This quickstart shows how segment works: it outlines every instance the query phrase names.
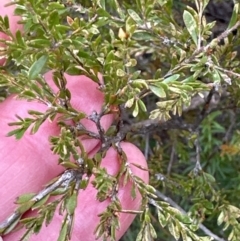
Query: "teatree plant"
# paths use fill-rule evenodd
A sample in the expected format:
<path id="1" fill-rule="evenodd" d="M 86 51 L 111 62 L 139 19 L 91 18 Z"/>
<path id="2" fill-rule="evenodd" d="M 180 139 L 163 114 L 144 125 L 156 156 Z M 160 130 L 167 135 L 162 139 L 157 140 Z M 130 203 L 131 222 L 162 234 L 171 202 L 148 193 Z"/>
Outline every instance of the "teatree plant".
<path id="1" fill-rule="evenodd" d="M 29 127 L 34 135 L 47 119 L 57 120 L 61 130 L 58 136 L 49 136 L 49 148 L 59 156 L 59 163 L 67 170 L 38 193 L 24 194 L 17 199 L 18 207 L 7 222 L 0 224 L 0 234 L 11 232 L 18 223 L 23 224 L 27 230 L 22 240 L 27 240 L 30 234 L 41 232 L 41 225 L 50 223 L 54 213 L 60 204 L 61 211 L 66 211 L 58 240 L 69 240 L 73 223 L 78 191 L 91 184 L 82 177 L 96 175 L 93 184 L 98 191 L 97 197 L 101 202 L 109 197 L 109 190 L 117 192 L 118 183 L 123 179 L 126 184 L 129 180 L 134 184 L 130 194 L 134 198 L 138 190 L 142 196 L 141 210 L 124 210 L 139 215 L 138 232 L 132 239 L 133 230 L 127 233 L 129 240 L 149 241 L 158 238 L 169 240 L 199 241 L 216 240 L 240 240 L 239 218 L 240 214 L 238 194 L 239 190 L 238 157 L 239 153 L 238 110 L 240 92 L 239 83 L 239 65 L 237 47 L 239 43 L 239 4 L 235 3 L 231 20 L 225 31 L 215 38 L 213 34 L 214 22 L 207 22 L 203 12 L 209 0 L 200 0 L 181 2 L 169 0 L 108 0 L 78 1 L 14 0 L 16 14 L 21 16 L 24 32 L 18 31 L 13 35 L 9 29 L 9 19 L 5 16 L 0 18 L 1 31 L 11 36 L 11 40 L 4 41 L 7 48 L 2 54 L 7 56 L 7 62 L 1 69 L 0 80 L 2 102 L 11 93 L 30 101 L 35 100 L 45 103 L 51 103 L 51 107 L 44 113 L 34 110 L 29 110 L 29 118 L 17 117 L 18 121 L 10 124 L 14 129 L 8 134 L 20 140 Z M 97 125 L 98 134 L 88 131 L 81 125 L 69 126 L 67 120 L 73 120 L 77 123 L 86 117 L 85 113 L 77 111 L 70 106 L 71 94 L 67 87 L 63 72 L 72 75 L 85 75 L 97 83 L 105 97 L 102 113 L 95 113 L 87 117 Z M 152 185 L 148 185 L 132 173 L 127 163 L 127 157 L 117 143 L 125 139 L 136 144 L 143 150 L 148 161 Z M 117 212 L 124 212 L 118 199 L 113 198 L 106 210 L 100 214 L 101 221 L 96 228 L 96 236 L 104 240 L 115 240 L 115 231 L 120 227 Z M 123 162 L 116 176 L 109 175 L 99 164 L 110 146 L 114 146 Z M 102 140 L 102 146 L 94 158 L 87 155 L 79 138 L 83 135 Z M 113 113 L 118 117 L 107 133 L 104 132 L 100 122 L 101 118 L 108 113 Z M 53 70 L 53 80 L 59 91 L 54 95 L 42 75 L 49 70 Z M 37 209 L 39 214 L 30 218 L 22 218 L 23 213 L 31 209 Z M 50 196 L 59 195 L 55 201 L 49 201 Z M 100 82 L 100 72 L 105 83 Z M 70 162 L 70 155 L 74 160 Z"/>

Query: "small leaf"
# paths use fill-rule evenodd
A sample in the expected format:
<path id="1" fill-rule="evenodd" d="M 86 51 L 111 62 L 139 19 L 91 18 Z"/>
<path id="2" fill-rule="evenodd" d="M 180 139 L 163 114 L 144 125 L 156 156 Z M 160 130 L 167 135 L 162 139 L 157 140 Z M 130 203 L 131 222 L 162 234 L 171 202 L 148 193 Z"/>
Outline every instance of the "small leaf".
<path id="1" fill-rule="evenodd" d="M 24 91 L 20 93 L 21 95 L 22 96 L 26 98 L 26 97 L 29 98 L 36 99 L 36 96 L 32 91 L 28 90 L 24 90 Z"/>
<path id="2" fill-rule="evenodd" d="M 120 38 L 123 42 L 126 38 L 127 40 L 127 33 L 121 28 L 119 28 L 118 34 L 119 40 Z"/>
<path id="3" fill-rule="evenodd" d="M 131 195 L 132 199 L 135 199 L 136 197 L 136 189 L 135 185 L 132 185 L 131 191 Z"/>
<path id="4" fill-rule="evenodd" d="M 4 27 L 7 29 L 9 29 L 9 20 L 8 16 L 5 16 L 3 20 L 4 22 Z"/>
<path id="5" fill-rule="evenodd" d="M 142 23 L 143 25 L 143 20 L 142 19 L 134 10 L 130 9 L 126 10 L 128 11 L 128 13 L 135 22 L 141 25 Z"/>
<path id="6" fill-rule="evenodd" d="M 157 209 L 158 220 L 160 224 L 163 228 L 168 224 L 168 220 L 167 219 L 164 215 L 161 210 Z"/>
<path id="7" fill-rule="evenodd" d="M 28 194 L 24 194 L 18 197 L 17 198 L 15 202 L 17 204 L 22 204 L 32 199 L 36 194 L 34 193 L 26 193 Z"/>
<path id="8" fill-rule="evenodd" d="M 34 79 L 40 74 L 44 67 L 48 59 L 48 56 L 46 55 L 42 55 L 44 56 L 41 56 L 38 60 L 33 63 L 29 70 L 28 75 L 29 79 L 32 80 Z"/>
<path id="9" fill-rule="evenodd" d="M 138 101 L 138 103 L 140 108 L 143 112 L 147 112 L 147 109 L 144 103 L 140 98 Z"/>
<path id="10" fill-rule="evenodd" d="M 117 69 L 116 75 L 120 77 L 123 77 L 127 74 L 121 69 Z"/>
<path id="11" fill-rule="evenodd" d="M 239 3 L 236 3 L 234 6 L 234 7 L 231 19 L 229 23 L 228 28 L 229 29 L 235 25 L 238 19 L 239 7 Z"/>
<path id="12" fill-rule="evenodd" d="M 197 37 L 197 24 L 194 18 L 191 13 L 186 10 L 185 10 L 183 14 L 183 19 L 188 31 L 190 34 L 193 40 L 196 45 L 198 44 Z"/>
<path id="13" fill-rule="evenodd" d="M 46 203 L 49 198 L 50 195 L 47 195 L 41 199 L 34 204 L 32 208 L 32 210 L 37 209 Z"/>
<path id="14" fill-rule="evenodd" d="M 71 65 L 66 69 L 66 73 L 70 75 L 86 75 L 88 74 L 87 71 L 77 66 L 73 66 Z M 57 85 L 57 82 L 56 83 Z"/>
<path id="15" fill-rule="evenodd" d="M 65 222 L 63 222 L 59 236 L 57 241 L 66 241 L 67 240 L 66 236 L 67 238 L 68 225 L 66 221 L 66 217 L 64 221 Z"/>
<path id="16" fill-rule="evenodd" d="M 8 133 L 7 134 L 8 138 L 10 136 L 13 136 L 14 135 L 17 140 L 21 139 L 26 131 L 28 129 L 26 128 L 19 128 L 21 129 L 16 129 L 11 131 Z"/>
<path id="17" fill-rule="evenodd" d="M 71 197 L 67 199 L 66 207 L 68 214 L 73 215 L 74 212 L 77 205 L 77 194 L 75 191 Z"/>
<path id="18" fill-rule="evenodd" d="M 173 92 L 174 93 L 181 94 L 182 92 L 182 90 L 178 88 L 173 87 L 169 87 L 169 90 Z"/>
<path id="19" fill-rule="evenodd" d="M 127 33 L 126 37 L 128 38 L 129 36 L 127 35 L 131 35 L 130 36 L 135 32 L 136 28 L 136 24 L 134 20 L 130 17 L 128 18 L 127 18 L 125 26 L 126 30 L 126 35 Z"/>
<path id="20" fill-rule="evenodd" d="M 129 99 L 125 104 L 125 108 L 131 108 L 133 106 L 135 99 L 133 98 Z"/>
<path id="21" fill-rule="evenodd" d="M 164 90 L 161 86 L 151 85 L 149 85 L 150 90 L 156 95 L 161 98 L 166 98 L 166 94 Z"/>
<path id="22" fill-rule="evenodd" d="M 17 208 L 17 213 L 18 211 L 21 215 L 22 214 L 29 210 L 34 205 L 35 201 L 31 201 L 31 200 L 27 202 L 22 204 L 22 205 Z"/>
<path id="23" fill-rule="evenodd" d="M 139 107 L 138 102 L 135 102 L 135 106 L 132 114 L 134 118 L 135 117 L 138 115 L 139 111 Z"/>
<path id="24" fill-rule="evenodd" d="M 21 31 L 18 30 L 16 33 L 16 39 L 19 45 L 24 46 L 25 45 L 25 41 L 24 43 L 22 36 Z"/>
<path id="25" fill-rule="evenodd" d="M 167 79 L 164 79 L 163 83 L 166 83 L 164 84 L 174 81 L 175 81 L 181 76 L 179 74 L 175 74 L 171 76 L 166 78 Z"/>
<path id="26" fill-rule="evenodd" d="M 204 177 L 205 179 L 206 177 L 206 181 L 210 183 L 215 183 L 216 182 L 215 178 L 210 174 L 205 172 L 203 173 Z"/>
<path id="27" fill-rule="evenodd" d="M 39 118 L 34 124 L 31 130 L 31 134 L 35 134 L 38 130 L 45 120 L 45 118 Z"/>
<path id="28" fill-rule="evenodd" d="M 149 222 L 149 227 L 150 233 L 152 238 L 156 239 L 157 238 L 157 234 L 152 224 L 150 223 Z"/>
<path id="29" fill-rule="evenodd" d="M 170 222 L 168 226 L 169 231 L 177 241 L 179 236 L 177 235 L 179 235 L 177 230 L 176 227 L 175 227 L 173 222 Z"/>
<path id="30" fill-rule="evenodd" d="M 217 220 L 217 224 L 220 226 L 224 221 L 225 217 L 224 212 L 222 211 L 219 216 Z"/>

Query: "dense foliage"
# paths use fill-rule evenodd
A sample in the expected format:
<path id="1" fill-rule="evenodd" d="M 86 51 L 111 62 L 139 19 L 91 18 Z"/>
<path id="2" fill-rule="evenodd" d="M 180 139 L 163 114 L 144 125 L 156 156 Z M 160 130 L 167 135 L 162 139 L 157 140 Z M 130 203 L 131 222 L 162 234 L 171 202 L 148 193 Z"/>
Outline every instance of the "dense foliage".
<path id="1" fill-rule="evenodd" d="M 143 197 L 141 211 L 138 211 L 140 220 L 135 222 L 122 240 L 176 240 L 191 241 L 223 240 L 236 241 L 240 240 L 240 223 L 239 194 L 240 186 L 239 163 L 240 143 L 239 120 L 240 72 L 238 47 L 240 40 L 239 4 L 231 5 L 229 19 L 220 21 L 214 16 L 210 17 L 212 6 L 206 9 L 209 0 L 182 1 L 164 0 L 104 0 L 80 1 L 16 0 L 16 14 L 21 16 L 24 27 L 24 34 L 19 31 L 6 44 L 9 48 L 2 54 L 7 55 L 7 62 L 0 72 L 0 84 L 2 101 L 10 93 L 15 93 L 21 98 L 51 103 L 53 107 L 45 113 L 30 111 L 31 118 L 25 119 L 19 118 L 14 130 L 8 135 L 15 135 L 19 140 L 31 124 L 31 132 L 35 134 L 47 118 L 55 119 L 57 114 L 61 113 L 62 117 L 59 121 L 61 128 L 59 136 L 52 137 L 49 144 L 54 152 L 59 155 L 59 164 L 75 172 L 81 167 L 78 160 L 82 158 L 91 167 L 87 172 L 94 172 L 97 177 L 94 184 L 99 190 L 99 201 L 107 198 L 106 190 L 113 187 L 122 175 L 134 182 Z M 118 141 L 127 140 L 139 146 L 148 160 L 151 186 L 144 183 L 132 174 L 126 166 L 122 165 L 118 178 L 108 175 L 89 157 L 80 155 L 81 144 L 76 137 L 76 131 L 78 136 L 88 135 L 94 138 L 100 138 L 105 144 L 93 159 L 99 161 L 111 144 L 117 148 Z M 68 106 L 71 94 L 66 87 L 64 73 L 71 75 L 86 75 L 98 84 L 105 96 L 103 112 L 93 118 L 100 132 L 96 136 L 84 129 L 76 129 L 73 135 L 65 121 L 71 119 L 78 122 L 85 117 L 84 113 L 80 113 Z M 34 205 L 43 210 L 41 216 L 55 211 L 56 205 L 44 205 L 49 195 L 37 204 L 31 196 L 25 195 L 18 203 L 24 212 Z M 100 122 L 102 116 L 114 112 L 118 117 L 107 133 L 103 133 Z M 121 205 L 114 201 L 102 217 L 102 222 L 97 230 L 98 237 L 106 234 L 104 223 L 114 209 L 121 209 Z M 58 96 L 53 95 L 41 74 L 53 69 L 54 83 L 59 89 Z M 76 197 L 70 188 L 62 192 L 67 210 L 73 214 Z M 25 220 L 25 224 L 38 233 L 40 227 L 29 224 L 45 220 L 42 216 L 38 219 Z M 8 18 L 0 18 L 1 31 L 9 33 Z M 118 224 L 116 219 L 108 234 L 114 241 L 114 234 Z M 70 155 L 74 155 L 75 163 L 69 160 Z M 61 232 L 63 241 L 68 232 Z M 103 75 L 104 85 L 100 79 L 99 72 Z M 50 222 L 51 214 L 45 217 Z M 107 176 L 105 183 L 100 181 Z M 130 194 L 134 197 L 136 189 Z M 82 188 L 89 183 L 82 183 Z M 221 4 L 214 7 L 220 8 Z"/>

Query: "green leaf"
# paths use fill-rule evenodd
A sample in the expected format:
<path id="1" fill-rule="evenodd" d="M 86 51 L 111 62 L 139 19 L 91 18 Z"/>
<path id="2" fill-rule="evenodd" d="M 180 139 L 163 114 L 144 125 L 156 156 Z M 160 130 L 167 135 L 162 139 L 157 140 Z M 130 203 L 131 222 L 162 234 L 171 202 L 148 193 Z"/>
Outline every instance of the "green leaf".
<path id="1" fill-rule="evenodd" d="M 166 94 L 164 90 L 161 86 L 151 85 L 149 85 L 150 90 L 156 95 L 161 98 L 166 98 Z"/>
<path id="2" fill-rule="evenodd" d="M 183 19 L 188 31 L 190 34 L 193 40 L 197 47 L 198 42 L 197 37 L 197 24 L 194 18 L 191 13 L 186 10 L 185 10 L 183 14 Z"/>
<path id="3" fill-rule="evenodd" d="M 234 7 L 231 19 L 229 23 L 228 28 L 229 29 L 235 25 L 238 19 L 239 7 L 239 3 L 236 3 L 234 6 Z"/>
<path id="4" fill-rule="evenodd" d="M 67 199 L 66 208 L 67 211 L 69 215 L 73 215 L 76 207 L 77 205 L 77 194 L 75 191 L 72 196 L 69 196 L 71 197 Z"/>
<path id="5" fill-rule="evenodd" d="M 28 78 L 31 80 L 35 79 L 41 72 L 43 69 L 48 59 L 48 56 L 46 55 L 42 55 L 44 56 L 41 56 L 38 60 L 33 63 L 29 70 L 28 74 Z"/>
<path id="6" fill-rule="evenodd" d="M 139 106 L 137 101 L 136 100 L 133 112 L 132 114 L 134 118 L 135 117 L 138 115 L 139 111 Z"/>
<path id="7" fill-rule="evenodd" d="M 206 178 L 206 181 L 211 183 L 215 183 L 216 182 L 215 178 L 210 174 L 205 172 L 203 174 L 204 178 Z"/>
<path id="8" fill-rule="evenodd" d="M 27 128 L 19 128 L 21 129 L 16 129 L 11 131 L 8 133 L 7 134 L 8 137 L 11 136 L 15 135 L 15 137 L 17 140 L 21 139 L 25 132 L 26 132 Z"/>
<path id="9" fill-rule="evenodd" d="M 170 233 L 171 233 L 176 240 L 178 240 L 179 234 L 177 229 L 175 225 L 174 227 L 174 224 L 172 220 L 171 222 L 169 222 L 168 228 Z"/>
<path id="10" fill-rule="evenodd" d="M 34 205 L 35 201 L 31 200 L 27 202 L 25 202 L 15 210 L 18 212 L 21 214 L 22 214 L 31 209 L 32 206 Z"/>
<path id="11" fill-rule="evenodd" d="M 203 0 L 203 8 L 204 10 L 209 2 L 209 0 Z"/>
<path id="12" fill-rule="evenodd" d="M 26 99 L 26 97 L 30 99 L 36 99 L 36 96 L 32 91 L 28 90 L 24 90 L 24 91 L 20 93 L 22 97 L 25 97 Z"/>
<path id="13" fill-rule="evenodd" d="M 46 203 L 49 198 L 50 195 L 47 195 L 41 199 L 34 204 L 32 208 L 32 210 L 37 209 Z"/>
<path id="14" fill-rule="evenodd" d="M 128 13 L 135 22 L 141 25 L 142 23 L 143 25 L 143 20 L 142 19 L 134 10 L 130 9 L 126 10 L 128 11 Z"/>
<path id="15" fill-rule="evenodd" d="M 157 238 L 157 234 L 152 224 L 150 223 L 149 222 L 149 227 L 150 233 L 152 238 L 155 239 Z"/>
<path id="16" fill-rule="evenodd" d="M 17 198 L 15 202 L 17 204 L 21 204 L 26 202 L 32 199 L 36 194 L 37 193 L 26 193 L 28 194 L 24 194 L 18 197 Z"/>
<path id="17" fill-rule="evenodd" d="M 16 39 L 19 45 L 24 46 L 25 44 L 24 40 L 23 40 L 21 31 L 18 30 L 16 33 Z"/>
<path id="18" fill-rule="evenodd" d="M 87 71 L 79 67 L 74 65 L 75 66 L 70 65 L 67 69 L 66 72 L 67 74 L 72 75 L 87 75 L 88 73 Z"/>
<path id="19" fill-rule="evenodd" d="M 126 33 L 130 35 L 130 36 L 135 32 L 136 28 L 136 24 L 134 20 L 130 17 L 126 20 L 126 25 L 125 23 L 126 27 Z"/>
<path id="20" fill-rule="evenodd" d="M 59 24 L 59 14 L 57 10 L 52 11 L 49 15 L 48 20 L 48 22 L 50 29 L 54 27 L 58 24 Z"/>
<path id="21" fill-rule="evenodd" d="M 175 81 L 181 76 L 178 74 L 173 74 L 175 75 L 171 75 L 171 76 L 166 78 L 166 79 L 163 80 L 163 83 L 166 83 L 164 84 L 169 83 L 173 81 Z"/>
<path id="22" fill-rule="evenodd" d="M 223 211 L 222 211 L 219 216 L 217 220 L 217 224 L 220 226 L 224 221 L 225 219 L 225 215 Z"/>
<path id="23" fill-rule="evenodd" d="M 57 241 L 66 241 L 67 240 L 66 237 L 67 237 L 68 225 L 66 219 L 66 217 L 64 221 L 65 222 L 63 222 L 59 236 Z"/>
<path id="24" fill-rule="evenodd" d="M 133 105 L 135 101 L 135 100 L 136 99 L 132 98 L 128 100 L 127 101 L 125 104 L 125 108 L 131 108 Z"/>
<path id="25" fill-rule="evenodd" d="M 158 220 L 160 224 L 163 228 L 168 224 L 168 220 L 167 219 L 164 215 L 161 210 L 157 209 Z"/>
<path id="26" fill-rule="evenodd" d="M 56 2 L 49 2 L 48 5 L 48 9 L 51 10 L 57 10 L 55 9 L 61 10 L 65 10 L 66 12 L 66 9 L 64 5 Z"/>
<path id="27" fill-rule="evenodd" d="M 117 69 L 117 73 L 116 71 L 117 76 L 122 77 L 123 77 L 127 74 L 121 69 Z"/>
<path id="28" fill-rule="evenodd" d="M 144 30 L 136 30 L 132 36 L 132 38 L 133 38 L 139 41 L 146 40 L 146 41 L 151 40 L 152 42 L 153 37 L 154 36 L 150 33 Z"/>
<path id="29" fill-rule="evenodd" d="M 135 185 L 132 185 L 131 191 L 131 195 L 132 199 L 135 199 L 136 197 L 136 189 Z"/>
<path id="30" fill-rule="evenodd" d="M 111 18 L 111 15 L 106 11 L 102 8 L 98 8 L 100 9 L 97 9 L 97 13 L 99 17 L 104 17 Z"/>
<path id="31" fill-rule="evenodd" d="M 37 120 L 34 124 L 31 130 L 31 134 L 35 134 L 39 129 L 41 125 L 42 125 L 45 120 L 45 118 L 41 118 L 37 119 Z"/>
<path id="32" fill-rule="evenodd" d="M 170 91 L 181 95 L 183 90 L 185 90 L 181 87 L 174 87 L 170 86 L 169 89 Z"/>
<path id="33" fill-rule="evenodd" d="M 138 101 L 137 101 L 140 108 L 143 112 L 147 112 L 147 109 L 144 103 L 140 98 Z"/>
<path id="34" fill-rule="evenodd" d="M 9 29 L 9 20 L 8 16 L 5 16 L 3 20 L 4 21 L 4 25 L 6 29 Z"/>

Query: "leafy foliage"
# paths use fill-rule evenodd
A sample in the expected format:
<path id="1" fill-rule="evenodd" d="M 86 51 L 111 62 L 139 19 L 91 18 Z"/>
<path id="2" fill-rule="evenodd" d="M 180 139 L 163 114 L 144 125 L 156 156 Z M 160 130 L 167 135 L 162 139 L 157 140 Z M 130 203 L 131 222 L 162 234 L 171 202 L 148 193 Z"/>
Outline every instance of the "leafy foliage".
<path id="1" fill-rule="evenodd" d="M 115 232 L 119 227 L 118 212 L 124 212 L 116 195 L 119 182 L 125 184 L 130 180 L 133 184 L 131 197 L 135 198 L 137 188 L 142 196 L 141 211 L 130 211 L 140 214 L 139 232 L 134 239 L 150 241 L 159 238 L 189 241 L 226 240 L 237 241 L 240 237 L 239 214 L 239 145 L 240 141 L 238 129 L 239 111 L 239 40 L 239 3 L 235 4 L 230 21 L 221 34 L 214 37 L 216 22 L 208 22 L 205 15 L 209 0 L 186 1 L 158 0 L 107 0 L 79 1 L 15 0 L 16 14 L 21 16 L 24 27 L 24 33 L 19 31 L 13 36 L 9 30 L 9 21 L 7 17 L 0 17 L 0 30 L 11 36 L 11 40 L 5 42 L 8 48 L 0 54 L 8 56 L 7 62 L 0 73 L 0 94 L 2 100 L 12 93 L 21 98 L 42 102 L 49 108 L 43 113 L 29 109 L 29 119 L 17 115 L 18 121 L 10 124 L 16 128 L 8 134 L 20 139 L 29 127 L 33 135 L 47 119 L 56 120 L 61 130 L 58 136 L 51 136 L 49 144 L 52 151 L 59 156 L 59 164 L 67 169 L 65 173 L 48 184 L 44 190 L 38 194 L 25 194 L 17 199 L 19 207 L 7 225 L 0 225 L 0 233 L 6 234 L 12 230 L 20 221 L 28 230 L 22 240 L 26 240 L 30 234 L 40 232 L 43 222 L 50 223 L 58 204 L 63 215 L 62 227 L 58 240 L 66 240 L 70 239 L 77 196 L 80 189 L 85 189 L 92 174 L 96 177 L 93 184 L 98 191 L 97 198 L 102 201 L 110 197 L 112 202 L 100 216 L 101 221 L 96 228 L 96 237 L 106 239 L 115 240 Z M 97 125 L 98 133 L 92 133 L 80 125 L 71 126 L 67 124 L 69 120 L 78 123 L 87 116 L 71 107 L 71 93 L 67 88 L 64 73 L 71 75 L 86 75 L 98 84 L 105 97 L 103 112 L 87 117 Z M 143 150 L 148 161 L 151 178 L 151 185 L 146 184 L 132 173 L 126 156 L 118 143 L 125 138 L 135 143 Z M 101 159 L 111 145 L 117 150 L 121 163 L 120 172 L 115 176 L 107 173 L 106 169 L 100 167 Z M 94 157 L 89 157 L 78 137 L 87 136 L 102 141 L 102 147 Z M 113 112 L 117 113 L 119 121 L 112 126 L 108 132 L 103 131 L 100 121 L 103 116 Z M 56 95 L 43 76 L 47 70 L 53 70 L 53 80 L 58 90 Z M 38 210 L 38 216 L 22 219 L 21 215 L 31 208 Z M 54 201 L 48 201 L 50 196 L 61 195 Z M 100 78 L 99 73 L 103 75 L 104 85 Z"/>

